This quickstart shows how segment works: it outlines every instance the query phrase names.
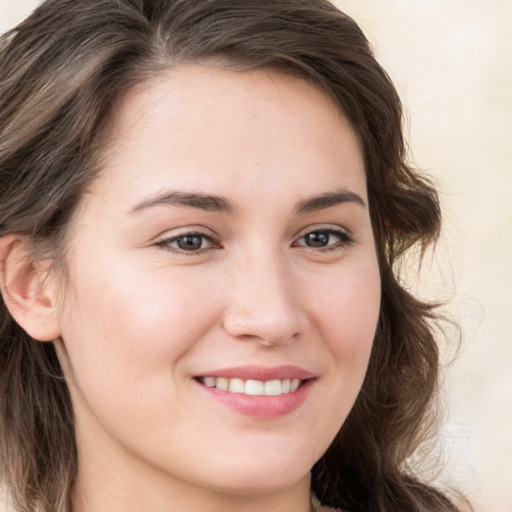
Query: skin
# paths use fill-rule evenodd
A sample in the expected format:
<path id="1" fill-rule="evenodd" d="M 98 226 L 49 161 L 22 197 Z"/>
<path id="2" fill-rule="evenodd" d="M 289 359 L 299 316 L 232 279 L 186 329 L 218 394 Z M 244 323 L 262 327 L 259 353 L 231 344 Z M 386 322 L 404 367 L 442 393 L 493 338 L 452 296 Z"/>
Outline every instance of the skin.
<path id="1" fill-rule="evenodd" d="M 56 288 L 48 300 L 58 305 L 55 317 L 56 347 L 69 383 L 75 413 L 80 466 L 73 498 L 73 511 L 229 512 L 238 511 L 308 512 L 310 471 L 343 424 L 359 392 L 367 367 L 380 306 L 380 279 L 370 219 L 362 153 L 356 135 L 346 119 L 325 94 L 305 81 L 265 71 L 239 73 L 193 65 L 177 68 L 137 87 L 123 99 L 112 121 L 110 142 L 101 174 L 84 197 L 69 229 L 67 262 L 68 276 L 64 299 L 58 300 Z M 193 378 L 209 371 L 251 364 L 265 367 L 296 365 L 316 375 L 305 402 L 288 414 L 266 420 L 245 415 L 211 398 Z M 231 211 L 211 211 L 202 207 L 160 203 L 147 206 L 156 196 L 169 191 L 220 196 L 231 205 Z M 299 212 L 296 207 L 311 197 L 349 191 L 351 200 Z M 180 250 L 176 236 L 199 232 L 200 250 Z M 312 232 L 322 236 L 326 247 L 309 246 Z"/>

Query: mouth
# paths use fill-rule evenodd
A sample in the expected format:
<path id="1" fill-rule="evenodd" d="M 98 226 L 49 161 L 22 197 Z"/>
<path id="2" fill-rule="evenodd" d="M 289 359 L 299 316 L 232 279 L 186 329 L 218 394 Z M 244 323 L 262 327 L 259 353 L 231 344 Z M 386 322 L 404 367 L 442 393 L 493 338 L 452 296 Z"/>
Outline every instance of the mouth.
<path id="1" fill-rule="evenodd" d="M 317 380 L 317 375 L 296 366 L 263 367 L 255 366 L 246 366 L 213 371 L 193 377 L 197 385 L 212 399 L 230 407 L 234 411 L 254 418 L 267 419 L 277 418 L 288 414 L 301 406 L 306 400 L 312 387 Z"/>
<path id="2" fill-rule="evenodd" d="M 196 381 L 210 388 L 214 388 L 219 390 L 224 391 L 252 396 L 277 396 L 297 391 L 308 379 L 304 380 L 296 378 L 290 379 L 289 378 L 283 379 L 262 380 L 220 377 L 209 376 L 205 377 L 195 377 Z"/>

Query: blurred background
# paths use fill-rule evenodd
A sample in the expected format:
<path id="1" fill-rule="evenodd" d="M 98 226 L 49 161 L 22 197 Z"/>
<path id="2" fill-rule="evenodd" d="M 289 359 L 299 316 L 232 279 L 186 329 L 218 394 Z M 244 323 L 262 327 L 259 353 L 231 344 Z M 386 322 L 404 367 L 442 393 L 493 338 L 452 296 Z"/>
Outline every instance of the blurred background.
<path id="1" fill-rule="evenodd" d="M 445 217 L 444 235 L 438 250 L 439 257 L 423 289 L 430 297 L 450 298 L 449 314 L 461 324 L 463 337 L 459 357 L 449 368 L 447 381 L 450 412 L 444 435 L 453 482 L 467 492 L 478 512 L 512 512 L 512 1 L 504 0 L 337 0 L 337 5 L 358 21 L 374 46 L 378 58 L 395 82 L 406 106 L 412 162 L 435 178 L 440 185 Z"/>
<path id="2" fill-rule="evenodd" d="M 436 262 L 429 267 L 420 288 L 427 296 L 450 300 L 449 312 L 462 327 L 462 343 L 457 360 L 448 366 L 447 397 L 450 413 L 442 434 L 450 476 L 448 483 L 462 488 L 473 502 L 477 512 L 512 512 L 512 101 L 512 0 L 336 0 L 336 4 L 358 22 L 374 46 L 378 58 L 397 85 L 405 104 L 412 161 L 436 179 L 440 186 L 446 223 Z M 5 31 L 27 15 L 40 2 L 36 0 L 0 0 L 0 31 Z M 455 334 L 447 352 L 447 361 L 456 351 L 458 340 Z"/>

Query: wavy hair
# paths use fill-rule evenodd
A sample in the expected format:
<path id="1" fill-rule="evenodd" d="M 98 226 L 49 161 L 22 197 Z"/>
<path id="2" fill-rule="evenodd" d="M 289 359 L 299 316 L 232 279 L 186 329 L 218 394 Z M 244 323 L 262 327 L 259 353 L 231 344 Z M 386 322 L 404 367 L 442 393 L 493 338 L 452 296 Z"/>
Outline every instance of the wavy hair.
<path id="1" fill-rule="evenodd" d="M 410 294 L 401 282 L 397 266 L 412 247 L 424 249 L 438 239 L 441 221 L 439 201 L 433 184 L 408 166 L 402 130 L 402 106 L 393 84 L 375 58 L 367 40 L 354 21 L 325 0 L 49 0 L 0 40 L 0 236 L 15 232 L 27 234 L 37 255 L 45 255 L 58 264 L 64 260 L 66 228 L 84 191 L 101 170 L 101 152 L 108 116 L 128 89 L 164 70 L 189 62 L 209 62 L 241 71 L 266 68 L 300 77 L 322 88 L 346 115 L 358 135 L 364 153 L 370 209 L 382 280 L 382 296 L 380 316 L 366 379 L 354 407 L 330 448 L 313 468 L 312 487 L 322 503 L 355 512 L 448 511 L 457 510 L 442 493 L 421 480 L 409 462 L 414 452 L 434 433 L 439 373 L 439 355 L 435 334 L 436 308 Z M 0 476 L 17 512 L 65 512 L 78 467 L 71 401 L 53 345 L 34 341 L 14 322 L 2 300 L 0 310 Z"/>

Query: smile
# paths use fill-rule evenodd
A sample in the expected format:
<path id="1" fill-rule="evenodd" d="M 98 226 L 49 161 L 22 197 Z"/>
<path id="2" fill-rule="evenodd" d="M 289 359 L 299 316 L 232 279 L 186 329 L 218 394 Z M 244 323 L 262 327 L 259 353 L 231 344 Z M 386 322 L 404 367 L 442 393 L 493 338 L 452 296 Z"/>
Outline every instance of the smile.
<path id="1" fill-rule="evenodd" d="M 318 375 L 302 368 L 288 365 L 273 367 L 247 366 L 219 369 L 195 376 L 193 380 L 207 397 L 222 404 L 240 414 L 260 419 L 274 419 L 289 414 L 301 406 L 306 400 L 311 389 L 317 381 Z"/>
<path id="2" fill-rule="evenodd" d="M 210 388 L 215 388 L 222 391 L 226 391 L 253 396 L 276 396 L 296 391 L 304 381 L 297 378 L 291 379 L 275 379 L 266 381 L 251 379 L 244 380 L 239 378 L 213 377 L 199 377 L 198 381 Z"/>

